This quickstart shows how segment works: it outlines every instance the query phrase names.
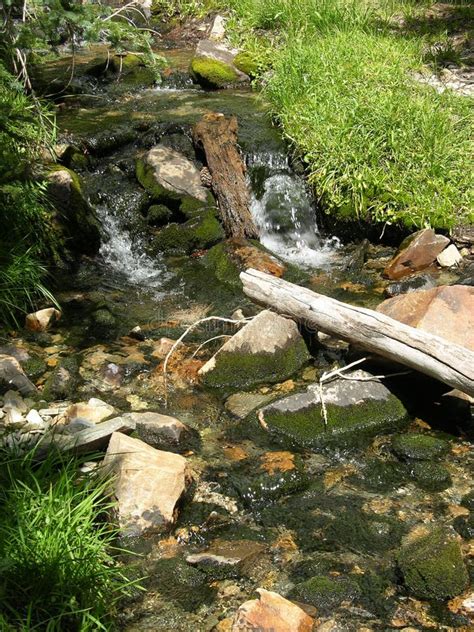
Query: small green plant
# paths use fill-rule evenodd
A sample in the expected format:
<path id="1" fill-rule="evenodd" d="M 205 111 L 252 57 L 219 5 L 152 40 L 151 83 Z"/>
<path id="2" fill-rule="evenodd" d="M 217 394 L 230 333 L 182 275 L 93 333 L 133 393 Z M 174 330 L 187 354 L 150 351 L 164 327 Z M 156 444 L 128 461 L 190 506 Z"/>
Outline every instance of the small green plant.
<path id="1" fill-rule="evenodd" d="M 78 476 L 78 460 L 51 453 L 44 461 L 38 462 L 34 450 L 23 456 L 5 451 L 0 452 L 0 591 L 2 606 L 1 630 L 87 632 L 112 629 L 116 602 L 130 591 L 131 584 L 113 556 L 113 543 L 116 533 L 102 518 L 109 508 L 105 495 L 107 481 L 85 475 Z"/>

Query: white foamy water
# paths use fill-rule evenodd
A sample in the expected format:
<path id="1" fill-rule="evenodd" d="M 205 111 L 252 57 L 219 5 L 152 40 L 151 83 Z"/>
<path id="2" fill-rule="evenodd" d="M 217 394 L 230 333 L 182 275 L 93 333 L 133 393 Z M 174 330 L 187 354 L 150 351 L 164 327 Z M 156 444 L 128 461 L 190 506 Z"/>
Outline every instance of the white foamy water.
<path id="1" fill-rule="evenodd" d="M 165 274 L 164 267 L 149 257 L 144 251 L 143 243 L 139 239 L 132 240 L 131 235 L 121 227 L 117 218 L 110 212 L 104 209 L 98 209 L 102 225 L 106 236 L 101 245 L 100 252 L 106 265 L 122 276 L 133 285 L 140 285 L 145 289 L 149 288 L 154 289 L 160 288 L 163 282 Z"/>
<path id="2" fill-rule="evenodd" d="M 317 225 L 312 201 L 301 178 L 295 175 L 287 173 L 277 173 L 266 179 L 264 183 L 264 192 L 260 200 L 253 196 L 251 207 L 253 216 L 260 230 L 260 241 L 267 248 L 284 259 L 303 267 L 310 268 L 323 267 L 330 264 L 334 259 L 339 242 L 334 238 L 326 240 L 320 236 Z"/>

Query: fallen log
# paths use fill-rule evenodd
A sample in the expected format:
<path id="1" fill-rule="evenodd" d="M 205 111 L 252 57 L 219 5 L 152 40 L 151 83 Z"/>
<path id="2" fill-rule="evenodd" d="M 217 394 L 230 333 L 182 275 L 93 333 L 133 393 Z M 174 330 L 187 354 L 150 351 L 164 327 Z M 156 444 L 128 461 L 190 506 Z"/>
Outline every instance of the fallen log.
<path id="1" fill-rule="evenodd" d="M 227 118 L 222 114 L 210 113 L 203 116 L 202 120 L 194 126 L 194 141 L 197 146 L 203 149 L 212 179 L 212 188 L 217 198 L 222 223 L 227 237 L 239 239 L 249 238 L 254 239 L 258 238 L 258 230 L 253 220 L 250 210 L 250 197 L 245 175 L 245 166 L 242 160 L 237 144 L 237 131 L 238 125 L 236 116 Z"/>
<path id="2" fill-rule="evenodd" d="M 244 293 L 257 303 L 270 307 L 281 314 L 289 316 L 308 327 L 356 344 L 372 352 L 426 374 L 474 397 L 474 353 L 468 349 L 450 342 L 443 338 L 409 326 L 375 311 L 341 302 L 259 271 L 250 269 L 240 275 L 243 285 Z"/>

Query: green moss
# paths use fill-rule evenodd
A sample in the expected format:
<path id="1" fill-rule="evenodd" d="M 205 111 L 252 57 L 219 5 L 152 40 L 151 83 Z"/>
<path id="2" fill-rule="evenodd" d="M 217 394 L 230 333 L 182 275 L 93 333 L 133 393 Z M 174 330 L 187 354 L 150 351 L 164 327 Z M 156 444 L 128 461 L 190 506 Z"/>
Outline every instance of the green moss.
<path id="1" fill-rule="evenodd" d="M 206 208 L 215 207 L 215 202 L 213 196 L 209 191 L 207 200 L 205 204 L 201 200 L 188 196 L 182 198 L 179 210 L 183 214 L 186 219 L 192 219 L 198 215 L 202 213 L 203 209 Z"/>
<path id="2" fill-rule="evenodd" d="M 161 594 L 168 599 L 179 604 L 183 608 L 187 611 L 192 611 L 199 607 L 201 604 L 210 602 L 215 594 L 215 590 L 209 587 L 206 574 L 199 570 L 189 565 L 182 560 L 177 558 L 159 560 L 148 573 L 150 578 L 149 583 L 151 589 L 158 589 Z"/>
<path id="3" fill-rule="evenodd" d="M 196 80 L 208 87 L 221 88 L 236 82 L 238 78 L 238 74 L 232 66 L 218 60 L 202 57 L 195 57 L 191 63 L 191 71 Z"/>
<path id="4" fill-rule="evenodd" d="M 381 492 L 393 490 L 404 484 L 408 477 L 408 472 L 405 465 L 391 461 L 374 460 L 367 463 L 363 471 L 361 483 L 364 487 L 371 491 L 377 491 Z"/>
<path id="5" fill-rule="evenodd" d="M 209 250 L 206 254 L 203 260 L 203 264 L 212 271 L 220 282 L 232 287 L 240 289 L 241 288 L 241 284 L 239 276 L 240 271 L 237 265 L 232 259 L 228 247 L 227 243 L 219 243 Z"/>
<path id="6" fill-rule="evenodd" d="M 275 409 L 268 409 L 265 414 L 265 420 L 271 433 L 294 444 L 306 447 L 314 447 L 342 445 L 356 445 L 379 433 L 403 427 L 408 419 L 407 412 L 401 402 L 393 394 L 386 401 L 370 400 L 348 407 L 338 406 L 331 404 L 326 404 L 328 423 L 325 427 L 320 405 L 316 405 L 289 413 L 279 411 Z"/>
<path id="7" fill-rule="evenodd" d="M 162 204 L 159 204 L 150 206 L 147 212 L 147 221 L 149 225 L 156 226 L 161 226 L 167 223 L 171 220 L 172 216 L 172 211 L 166 206 Z"/>
<path id="8" fill-rule="evenodd" d="M 200 217 L 189 220 L 183 224 L 172 223 L 160 230 L 154 239 L 151 247 L 153 252 L 161 252 L 178 255 L 185 254 L 189 254 L 198 249 L 204 249 L 213 245 L 224 237 L 223 230 L 213 211 L 211 210 L 203 212 Z"/>
<path id="9" fill-rule="evenodd" d="M 258 61 L 248 52 L 240 52 L 234 59 L 234 64 L 236 68 L 247 75 L 252 78 L 256 77 L 258 73 L 259 67 Z"/>
<path id="10" fill-rule="evenodd" d="M 436 463 L 424 462 L 417 462 L 412 465 L 410 472 L 416 483 L 419 487 L 426 491 L 437 492 L 443 491 L 452 485 L 452 480 L 448 470 L 444 467 Z"/>
<path id="11" fill-rule="evenodd" d="M 357 598 L 360 594 L 360 590 L 356 582 L 344 577 L 315 576 L 296 586 L 292 591 L 290 595 L 291 598 L 306 604 L 310 604 L 314 606 L 323 614 L 329 614 L 344 601 L 351 601 Z"/>
<path id="12" fill-rule="evenodd" d="M 45 360 L 39 356 L 35 355 L 31 355 L 28 360 L 22 362 L 22 367 L 25 373 L 30 380 L 35 380 L 42 376 L 46 372 L 47 366 Z"/>
<path id="13" fill-rule="evenodd" d="M 464 496 L 461 501 L 461 505 L 466 508 L 473 512 L 474 512 L 474 490 Z"/>
<path id="14" fill-rule="evenodd" d="M 47 401 L 72 398 L 76 393 L 80 380 L 79 370 L 80 362 L 76 356 L 69 356 L 60 360 L 60 361 L 46 381 L 42 392 L 42 396 Z"/>
<path id="15" fill-rule="evenodd" d="M 180 200 L 181 196 L 179 193 L 175 193 L 166 189 L 156 181 L 152 167 L 146 163 L 140 156 L 136 161 L 136 175 L 139 182 L 153 197 L 157 201 L 165 203 L 170 200 Z"/>
<path id="16" fill-rule="evenodd" d="M 420 434 L 402 434 L 394 437 L 392 441 L 392 448 L 396 455 L 403 459 L 430 460 L 439 458 L 447 454 L 449 450 L 449 442 L 428 435 Z"/>
<path id="17" fill-rule="evenodd" d="M 404 529 L 403 524 L 389 516 L 373 514 L 369 515 L 357 509 L 341 510 L 325 531 L 325 537 L 328 543 L 342 549 L 349 549 L 370 554 L 378 553 L 392 549 L 399 545 Z"/>
<path id="18" fill-rule="evenodd" d="M 402 547 L 397 556 L 397 561 L 403 576 L 405 584 L 409 592 L 418 597 L 430 599 L 441 600 L 456 596 L 462 592 L 467 585 L 469 580 L 467 570 L 463 561 L 460 546 L 456 541 L 450 540 L 442 529 L 438 528 L 425 536 L 418 538 Z"/>
<path id="19" fill-rule="evenodd" d="M 222 388 L 227 391 L 251 388 L 262 383 L 273 383 L 285 380 L 299 370 L 310 357 L 305 343 L 301 338 L 288 348 L 277 350 L 273 353 L 257 353 L 253 354 L 239 353 L 221 353 L 216 356 L 216 364 L 214 369 L 203 376 L 203 383 L 207 386 L 215 388 Z"/>

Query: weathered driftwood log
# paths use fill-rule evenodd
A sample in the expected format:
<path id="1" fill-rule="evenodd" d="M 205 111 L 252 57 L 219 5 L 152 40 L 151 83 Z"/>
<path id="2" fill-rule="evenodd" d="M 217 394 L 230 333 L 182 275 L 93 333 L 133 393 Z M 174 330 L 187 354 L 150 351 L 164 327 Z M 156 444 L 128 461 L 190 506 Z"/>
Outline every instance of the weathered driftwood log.
<path id="1" fill-rule="evenodd" d="M 375 311 L 344 303 L 253 269 L 240 274 L 245 294 L 258 303 L 272 308 L 279 313 L 287 315 L 308 326 L 360 346 L 370 351 L 424 373 L 474 397 L 474 353 L 468 349 L 452 343 L 440 337 L 406 325 Z"/>
<path id="2" fill-rule="evenodd" d="M 194 126 L 194 142 L 204 150 L 208 167 L 212 177 L 212 188 L 217 198 L 222 222 L 227 237 L 240 239 L 247 238 L 258 238 L 258 230 L 253 220 L 250 210 L 250 199 L 249 192 L 245 177 L 245 166 L 240 155 L 237 144 L 237 131 L 238 125 L 236 117 L 226 117 L 222 114 L 210 113 L 203 116 L 202 120 Z"/>

